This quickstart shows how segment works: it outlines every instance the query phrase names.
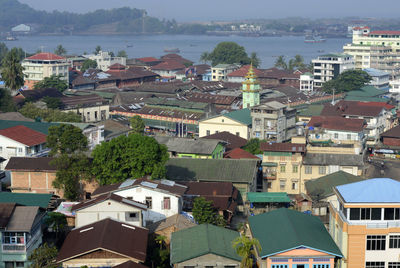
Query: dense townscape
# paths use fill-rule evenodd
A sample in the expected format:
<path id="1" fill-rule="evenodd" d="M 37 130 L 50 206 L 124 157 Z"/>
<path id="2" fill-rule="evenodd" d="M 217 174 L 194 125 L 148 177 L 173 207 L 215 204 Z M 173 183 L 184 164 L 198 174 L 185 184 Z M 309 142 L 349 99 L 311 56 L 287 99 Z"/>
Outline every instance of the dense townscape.
<path id="1" fill-rule="evenodd" d="M 400 31 L 375 29 L 366 25 L 348 25 L 352 39 L 335 53 L 322 53 L 307 64 L 300 53 L 292 58 L 277 56 L 274 67 L 262 68 L 257 52 L 247 53 L 244 47 L 232 41 L 219 42 L 212 51 L 205 51 L 198 60 L 182 57 L 179 48 L 166 48 L 163 56 L 147 55 L 132 59 L 124 49 L 115 53 L 97 45 L 92 52 L 72 56 L 61 43 L 54 51 L 41 50 L 31 54 L 20 48 L 10 46 L 12 39 L 31 31 L 31 25 L 13 23 L 7 44 L 0 42 L 0 268 L 29 267 L 87 267 L 144 268 L 149 267 L 200 268 L 254 268 L 399 268 L 400 240 Z M 217 30 L 253 33 L 261 31 L 260 25 L 243 24 Z M 178 31 L 177 22 L 155 21 L 147 17 L 149 31 L 159 25 Z M 321 37 L 301 28 L 306 43 L 327 42 Z M 90 29 L 84 15 L 74 15 L 75 28 Z M 130 19 L 127 9 L 115 9 L 109 12 L 113 18 L 121 12 Z M 137 9 L 131 25 L 137 20 L 144 22 L 145 16 Z M 58 14 L 54 12 L 43 14 L 42 20 Z M 26 6 L 20 6 L 27 12 L 34 12 Z"/>

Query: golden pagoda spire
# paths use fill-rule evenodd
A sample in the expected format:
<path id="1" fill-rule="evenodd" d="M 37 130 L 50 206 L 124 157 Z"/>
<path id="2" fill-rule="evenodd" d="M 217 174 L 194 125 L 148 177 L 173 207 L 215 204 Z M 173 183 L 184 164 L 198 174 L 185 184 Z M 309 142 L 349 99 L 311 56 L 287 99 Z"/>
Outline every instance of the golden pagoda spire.
<path id="1" fill-rule="evenodd" d="M 246 78 L 247 81 L 256 82 L 256 78 L 257 78 L 255 73 L 254 70 L 252 63 L 251 63 L 245 78 Z"/>

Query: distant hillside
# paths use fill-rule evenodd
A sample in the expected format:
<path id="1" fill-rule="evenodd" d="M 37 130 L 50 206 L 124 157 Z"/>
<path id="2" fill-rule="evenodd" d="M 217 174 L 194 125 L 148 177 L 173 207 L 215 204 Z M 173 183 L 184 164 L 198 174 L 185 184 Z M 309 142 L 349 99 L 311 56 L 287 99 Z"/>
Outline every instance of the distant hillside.
<path id="1" fill-rule="evenodd" d="M 20 3 L 16 0 L 0 0 L 0 29 L 9 29 L 14 26 L 22 23 L 38 25 L 38 32 L 47 33 L 67 33 L 72 32 L 77 33 L 84 32 L 98 25 L 113 24 L 116 32 L 131 33 L 154 33 L 175 31 L 177 24 L 173 21 L 161 21 L 156 18 L 146 16 L 146 11 L 134 8 L 125 7 L 108 10 L 98 10 L 84 14 L 78 14 L 74 13 L 53 11 L 54 12 L 38 11 L 25 4 Z"/>

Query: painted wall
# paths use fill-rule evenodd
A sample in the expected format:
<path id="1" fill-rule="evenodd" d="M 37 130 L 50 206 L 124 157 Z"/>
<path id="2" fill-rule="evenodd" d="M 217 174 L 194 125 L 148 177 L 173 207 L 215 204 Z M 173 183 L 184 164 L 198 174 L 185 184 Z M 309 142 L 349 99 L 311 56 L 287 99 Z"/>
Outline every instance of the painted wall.
<path id="1" fill-rule="evenodd" d="M 183 268 L 186 266 L 193 266 L 199 268 L 204 268 L 208 266 L 224 268 L 226 266 L 231 266 L 239 268 L 240 266 L 240 261 L 230 259 L 220 256 L 213 254 L 207 254 L 202 256 L 185 261 L 180 263 L 174 264 L 174 268 Z"/>
<path id="2" fill-rule="evenodd" d="M 220 132 L 226 131 L 234 135 L 237 135 L 245 139 L 249 139 L 250 135 L 250 128 L 246 125 L 243 124 L 224 116 L 220 116 L 208 119 L 199 122 L 199 137 L 202 137 Z M 209 130 L 209 135 L 208 133 Z"/>

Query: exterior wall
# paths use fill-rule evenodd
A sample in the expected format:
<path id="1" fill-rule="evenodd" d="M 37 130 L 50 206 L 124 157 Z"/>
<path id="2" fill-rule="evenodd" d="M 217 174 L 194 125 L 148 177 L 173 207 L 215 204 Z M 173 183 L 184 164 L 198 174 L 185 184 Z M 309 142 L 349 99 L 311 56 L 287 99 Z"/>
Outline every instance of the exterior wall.
<path id="1" fill-rule="evenodd" d="M 200 268 L 204 268 L 208 266 L 224 268 L 226 266 L 231 266 L 239 268 L 240 266 L 240 261 L 230 259 L 220 256 L 213 254 L 208 254 L 195 258 L 179 263 L 174 264 L 174 268 L 183 268 L 186 266 L 192 266 Z"/>
<path id="2" fill-rule="evenodd" d="M 78 258 L 72 259 L 62 263 L 62 267 L 83 267 L 89 265 L 91 266 L 89 267 L 113 267 L 130 260 L 130 259 L 120 257 L 122 258 L 92 258 L 88 259 L 84 258 Z"/>
<path id="3" fill-rule="evenodd" d="M 25 80 L 25 85 L 32 89 L 34 84 L 38 82 L 43 80 L 44 78 L 49 77 L 53 75 L 60 75 L 62 80 L 69 81 L 69 73 L 68 69 L 70 65 L 67 61 L 41 61 L 41 63 L 38 63 L 39 61 L 24 60 L 21 65 L 25 68 L 23 72 L 26 77 Z"/>
<path id="4" fill-rule="evenodd" d="M 220 67 L 212 67 L 211 70 L 211 81 L 227 81 L 228 79 L 227 75 L 232 72 L 240 68 L 238 67 L 240 66 L 232 65 L 231 66 L 219 68 Z"/>
<path id="5" fill-rule="evenodd" d="M 301 75 L 300 78 L 300 91 L 305 91 L 312 92 L 314 88 L 314 77 L 309 75 Z"/>
<path id="6" fill-rule="evenodd" d="M 326 267 L 335 268 L 334 264 L 335 256 L 319 251 L 306 248 L 299 249 L 289 250 L 279 254 L 274 255 L 262 260 L 262 264 L 261 267 L 269 268 L 280 267 L 278 265 L 287 265 L 287 268 L 295 268 L 299 264 L 305 265 L 305 267 L 311 268 L 315 267 L 312 265 L 331 265 Z M 306 261 L 298 262 L 299 257 L 301 260 L 303 257 Z M 281 262 L 278 260 L 282 260 Z"/>
<path id="7" fill-rule="evenodd" d="M 11 171 L 11 188 L 12 192 L 21 193 L 46 193 L 55 194 L 59 196 L 63 196 L 62 192 L 53 187 L 53 184 L 52 184 L 56 177 L 56 172 L 48 172 L 20 171 Z"/>
<path id="8" fill-rule="evenodd" d="M 347 70 L 354 69 L 354 61 L 350 55 L 331 55 L 327 56 L 321 56 L 317 58 L 319 59 L 312 60 L 313 67 L 314 71 L 314 82 L 316 87 L 320 87 L 323 83 L 331 80 L 337 77 L 341 73 Z"/>
<path id="9" fill-rule="evenodd" d="M 83 123 L 84 122 L 96 122 L 103 121 L 109 119 L 110 115 L 109 109 L 109 105 L 102 105 L 100 106 L 90 107 L 71 109 L 66 109 L 62 111 L 67 112 L 73 112 L 79 115 L 81 115 Z M 103 113 L 103 118 L 102 116 Z"/>
<path id="10" fill-rule="evenodd" d="M 89 55 L 88 58 L 97 62 L 97 67 L 103 71 L 108 71 L 110 66 L 116 63 L 126 66 L 126 58 L 124 57 L 111 57 L 109 53 L 107 52 L 101 51 L 96 55 Z"/>
<path id="11" fill-rule="evenodd" d="M 171 77 L 174 78 L 176 77 L 176 73 L 181 69 L 175 70 L 160 70 L 152 69 L 152 71 L 162 77 L 171 78 Z"/>
<path id="12" fill-rule="evenodd" d="M 182 198 L 171 194 L 162 192 L 157 190 L 152 190 L 142 187 L 136 187 L 116 192 L 114 193 L 126 198 L 131 198 L 137 202 L 146 203 L 146 197 L 152 197 L 152 207 L 145 212 L 143 212 L 143 218 L 144 222 L 150 221 L 155 222 L 180 213 L 182 208 Z M 170 209 L 162 209 L 162 203 L 165 197 L 170 197 Z"/>
<path id="13" fill-rule="evenodd" d="M 207 119 L 199 122 L 199 137 L 202 137 L 220 132 L 226 131 L 234 135 L 237 135 L 245 139 L 249 139 L 250 131 L 248 126 L 233 120 L 224 116 L 219 116 L 213 118 Z"/>
<path id="14" fill-rule="evenodd" d="M 75 226 L 76 228 L 96 222 L 109 217 L 118 221 L 125 222 L 129 224 L 141 227 L 143 226 L 142 221 L 142 210 L 134 207 L 119 203 L 113 200 L 105 200 L 105 201 L 83 209 L 76 211 Z M 129 218 L 129 213 L 137 213 L 137 218 Z"/>

